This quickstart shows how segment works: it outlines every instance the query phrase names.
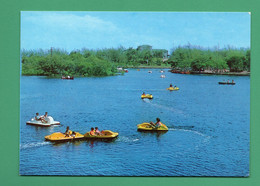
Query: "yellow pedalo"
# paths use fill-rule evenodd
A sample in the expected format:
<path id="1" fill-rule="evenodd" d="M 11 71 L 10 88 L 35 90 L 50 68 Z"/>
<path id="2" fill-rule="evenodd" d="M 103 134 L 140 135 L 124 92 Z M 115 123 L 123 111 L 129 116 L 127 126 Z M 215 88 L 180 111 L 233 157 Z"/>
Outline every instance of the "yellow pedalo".
<path id="1" fill-rule="evenodd" d="M 168 88 L 167 89 L 167 90 L 174 91 L 175 90 L 179 90 L 179 87 L 170 87 Z"/>
<path id="2" fill-rule="evenodd" d="M 88 132 L 84 134 L 84 138 L 89 139 L 113 139 L 117 137 L 118 135 L 118 133 L 117 132 L 113 132 L 109 130 L 103 130 L 102 132 L 101 130 L 101 135 L 91 135 L 90 132 Z"/>
<path id="3" fill-rule="evenodd" d="M 72 131 L 69 131 L 69 136 L 65 136 L 65 134 L 60 132 L 57 132 L 47 136 L 45 136 L 45 140 L 55 142 L 60 142 L 79 140 L 84 138 L 84 135 L 81 134 L 77 132 L 76 131 L 74 135 L 72 135 Z"/>
<path id="4" fill-rule="evenodd" d="M 153 99 L 153 96 L 151 94 L 147 94 L 145 95 L 141 95 L 141 99 L 147 98 L 148 99 Z"/>
<path id="5" fill-rule="evenodd" d="M 164 124 L 163 124 L 159 127 L 158 128 L 154 127 L 149 123 L 144 123 L 137 125 L 137 129 L 140 131 L 168 131 L 168 127 Z"/>

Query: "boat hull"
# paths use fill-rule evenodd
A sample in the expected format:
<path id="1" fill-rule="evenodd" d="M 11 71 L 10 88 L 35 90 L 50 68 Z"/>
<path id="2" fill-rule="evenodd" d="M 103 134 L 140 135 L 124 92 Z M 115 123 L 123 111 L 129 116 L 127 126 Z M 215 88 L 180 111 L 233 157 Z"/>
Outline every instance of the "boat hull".
<path id="1" fill-rule="evenodd" d="M 105 140 L 114 139 L 118 137 L 118 133 L 117 132 L 113 132 L 109 130 L 105 130 L 101 132 L 102 134 L 103 135 L 98 135 L 94 136 L 90 135 L 90 132 L 85 133 L 84 136 L 85 139 L 94 140 L 100 139 L 101 140 Z"/>
<path id="2" fill-rule="evenodd" d="M 77 132 L 76 133 L 75 137 L 70 136 L 66 137 L 65 134 L 64 134 L 60 132 L 57 132 L 50 135 L 46 136 L 45 135 L 45 139 L 46 141 L 57 142 L 62 142 L 73 141 L 80 140 L 84 139 L 84 135 L 81 134 Z"/>
<path id="3" fill-rule="evenodd" d="M 149 131 L 153 132 L 160 131 L 168 131 L 168 127 L 166 125 L 162 124 L 162 126 L 158 128 L 152 127 L 153 126 L 149 123 L 144 123 L 137 125 L 137 130 L 140 131 Z"/>
<path id="4" fill-rule="evenodd" d="M 56 121 L 52 122 L 53 123 L 49 123 L 35 122 L 27 121 L 26 124 L 29 125 L 40 126 L 45 127 L 49 127 L 53 125 L 60 125 L 60 122 Z"/>
<path id="5" fill-rule="evenodd" d="M 176 91 L 180 89 L 178 87 L 174 88 L 175 87 L 170 87 L 166 89 L 170 91 Z"/>
<path id="6" fill-rule="evenodd" d="M 221 85 L 235 85 L 235 83 L 234 83 L 230 82 L 232 83 L 222 82 L 217 82 Z"/>
<path id="7" fill-rule="evenodd" d="M 153 99 L 153 96 L 149 94 L 145 94 L 147 95 L 141 95 L 141 99 L 145 99 L 145 98 L 149 99 Z"/>

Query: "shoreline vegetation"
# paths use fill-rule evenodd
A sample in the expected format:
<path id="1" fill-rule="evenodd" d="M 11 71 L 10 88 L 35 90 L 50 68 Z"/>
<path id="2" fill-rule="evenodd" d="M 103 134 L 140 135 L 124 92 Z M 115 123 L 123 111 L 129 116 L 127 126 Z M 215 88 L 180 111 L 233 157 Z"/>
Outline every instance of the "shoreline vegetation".
<path id="1" fill-rule="evenodd" d="M 94 76 L 109 76 L 123 74 L 124 70 L 118 71 L 118 68 L 128 68 L 143 69 L 147 68 L 162 69 L 170 69 L 171 73 L 190 74 L 203 74 L 226 75 L 250 75 L 250 48 L 242 48 L 238 49 L 230 46 L 222 49 L 215 47 L 211 49 L 188 44 L 187 45 L 175 47 L 169 55 L 167 50 L 163 49 L 152 49 L 152 46 L 146 45 L 139 46 L 137 49 L 131 48 L 127 49 L 121 46 L 117 48 L 99 49 L 94 50 L 86 49 L 76 50 L 69 52 L 62 49 L 51 48 L 50 50 L 44 50 L 40 49 L 36 50 L 21 50 L 22 75 L 32 75 L 58 77 L 65 76 L 83 77 Z"/>

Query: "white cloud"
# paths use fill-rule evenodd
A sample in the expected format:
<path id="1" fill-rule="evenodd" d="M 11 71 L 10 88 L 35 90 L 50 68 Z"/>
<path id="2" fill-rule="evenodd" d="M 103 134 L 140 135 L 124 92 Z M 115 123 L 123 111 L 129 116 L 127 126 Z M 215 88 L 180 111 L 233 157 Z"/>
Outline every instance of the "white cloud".
<path id="1" fill-rule="evenodd" d="M 113 23 L 100 18 L 99 17 L 91 16 L 85 13 L 79 13 L 75 14 L 68 12 L 22 12 L 21 17 L 21 48 L 48 48 L 52 47 L 63 48 L 71 50 L 75 48 L 81 49 L 79 48 L 86 47 L 91 48 L 96 47 L 97 43 L 100 42 L 104 43 L 108 41 L 106 36 L 115 35 L 119 35 L 120 29 Z M 102 42 L 98 40 L 102 38 Z"/>
<path id="2" fill-rule="evenodd" d="M 81 30 L 83 29 L 87 31 L 102 31 L 106 30 L 109 31 L 113 31 L 117 29 L 115 25 L 111 22 L 102 20 L 102 19 L 88 15 L 81 16 L 72 14 L 66 14 L 51 12 L 33 12 L 33 14 L 31 14 L 27 15 L 26 13 L 22 12 L 22 16 L 24 16 L 24 21 L 38 26 L 44 27 L 48 29 L 58 29 L 73 30 L 77 30 L 77 29 Z"/>

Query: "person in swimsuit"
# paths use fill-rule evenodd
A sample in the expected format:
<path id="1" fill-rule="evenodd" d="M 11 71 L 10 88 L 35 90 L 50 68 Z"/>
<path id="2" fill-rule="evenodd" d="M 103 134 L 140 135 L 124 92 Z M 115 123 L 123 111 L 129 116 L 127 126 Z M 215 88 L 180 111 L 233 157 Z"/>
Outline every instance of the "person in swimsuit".
<path id="1" fill-rule="evenodd" d="M 69 137 L 70 135 L 70 133 L 69 126 L 67 126 L 66 130 L 64 134 L 65 134 L 65 137 Z"/>
<path id="2" fill-rule="evenodd" d="M 90 133 L 91 136 L 96 136 L 94 128 L 92 126 Z"/>
<path id="3" fill-rule="evenodd" d="M 102 134 L 98 129 L 98 127 L 95 127 L 95 134 L 98 135 L 102 135 Z"/>
<path id="4" fill-rule="evenodd" d="M 75 138 L 76 136 L 76 132 L 74 130 L 71 135 L 71 137 Z"/>
<path id="5" fill-rule="evenodd" d="M 156 123 L 153 123 L 151 120 L 150 124 L 153 126 L 151 127 L 158 128 L 163 125 L 161 124 L 163 123 L 161 123 L 159 118 L 156 118 Z"/>
<path id="6" fill-rule="evenodd" d="M 39 113 L 36 113 L 35 120 L 37 121 L 41 121 L 42 123 L 46 123 L 46 121 L 43 117 L 39 116 Z"/>

